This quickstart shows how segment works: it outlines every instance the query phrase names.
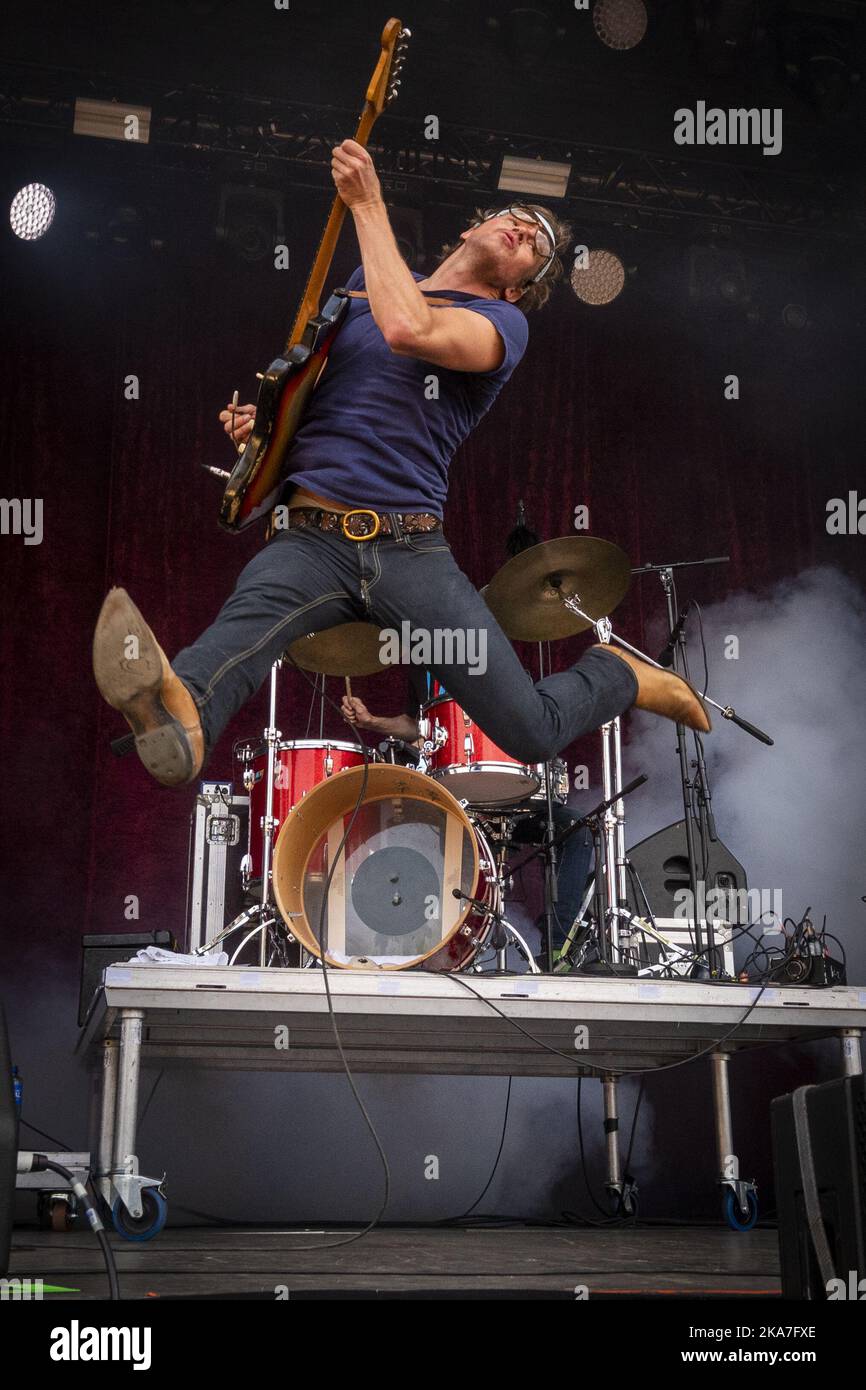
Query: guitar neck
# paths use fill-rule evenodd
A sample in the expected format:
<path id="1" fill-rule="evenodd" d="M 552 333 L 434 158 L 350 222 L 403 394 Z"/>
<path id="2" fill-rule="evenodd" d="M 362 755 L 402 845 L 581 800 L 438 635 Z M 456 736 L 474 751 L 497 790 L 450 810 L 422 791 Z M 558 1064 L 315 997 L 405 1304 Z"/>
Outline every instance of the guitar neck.
<path id="1" fill-rule="evenodd" d="M 285 355 L 302 340 L 307 322 L 319 312 L 324 285 L 329 272 L 347 209 L 341 197 L 337 195 L 334 200 L 290 335 L 283 350 Z M 369 137 L 378 114 L 368 103 L 361 116 L 354 137 L 355 141 L 366 148 Z"/>

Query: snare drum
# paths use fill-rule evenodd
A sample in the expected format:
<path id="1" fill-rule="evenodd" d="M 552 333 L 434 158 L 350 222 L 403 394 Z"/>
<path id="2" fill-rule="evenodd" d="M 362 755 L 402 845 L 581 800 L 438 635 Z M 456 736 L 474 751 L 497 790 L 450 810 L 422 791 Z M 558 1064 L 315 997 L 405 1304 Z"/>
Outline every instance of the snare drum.
<path id="1" fill-rule="evenodd" d="M 355 743 L 338 741 L 294 740 L 280 743 L 276 749 L 273 800 L 274 836 L 292 810 L 315 786 L 349 769 L 364 765 L 364 757 Z M 267 803 L 266 777 L 268 754 L 267 745 L 250 742 L 239 749 L 238 756 L 244 764 L 243 783 L 250 796 L 248 855 L 244 875 L 250 881 L 261 881 L 263 856 L 263 825 Z"/>
<path id="2" fill-rule="evenodd" d="M 432 776 L 457 798 L 474 807 L 491 808 L 510 806 L 527 800 L 537 791 L 543 779 L 538 765 L 523 763 L 501 750 L 460 707 L 451 697 L 443 696 L 422 705 L 420 725 L 422 737 L 433 745 L 428 761 L 428 768 Z"/>

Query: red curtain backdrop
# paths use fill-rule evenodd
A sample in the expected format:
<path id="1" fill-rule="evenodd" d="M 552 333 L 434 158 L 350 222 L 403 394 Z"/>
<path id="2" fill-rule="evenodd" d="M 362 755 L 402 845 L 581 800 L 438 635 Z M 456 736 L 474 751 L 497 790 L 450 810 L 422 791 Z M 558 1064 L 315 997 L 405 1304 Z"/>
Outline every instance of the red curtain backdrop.
<path id="1" fill-rule="evenodd" d="M 8 323 L 2 342 L 4 496 L 44 499 L 44 538 L 39 546 L 3 535 L 2 712 L 6 793 L 6 901 L 15 962 L 27 971 L 74 972 L 81 933 L 127 929 L 123 901 L 133 893 L 140 902 L 139 928 L 183 930 L 189 818 L 195 791 L 167 791 L 151 783 L 134 758 L 114 759 L 108 742 L 126 727 L 99 699 L 90 671 L 91 632 L 103 595 L 112 583 L 127 586 L 171 655 L 209 623 L 262 535 L 228 536 L 215 521 L 221 484 L 202 470 L 204 461 L 225 466 L 232 454 L 215 417 L 235 387 L 254 400 L 254 375 L 279 349 L 301 287 L 301 273 L 251 268 L 188 245 L 183 255 L 114 264 L 98 254 L 45 243 L 7 248 L 3 291 Z M 863 574 L 863 539 L 827 536 L 826 499 L 846 495 L 862 475 L 857 368 L 844 321 L 798 352 L 770 326 L 729 334 L 671 293 L 644 294 L 638 281 L 611 307 L 588 309 L 565 287 L 532 319 L 529 352 L 499 400 L 454 462 L 446 528 L 460 564 L 479 586 L 504 562 L 504 541 L 523 498 L 530 524 L 545 538 L 573 533 L 575 506 L 588 506 L 591 533 L 619 543 L 635 564 L 730 554 L 730 565 L 691 573 L 684 593 L 705 602 L 779 578 L 820 560 Z M 616 616 L 623 631 L 638 641 L 662 615 L 657 583 L 638 579 Z M 258 732 L 266 721 L 262 691 L 226 731 L 210 766 L 213 775 L 230 776 L 232 740 Z M 294 673 L 285 677 L 279 723 L 286 737 L 303 735 L 310 691 Z M 399 710 L 401 679 L 395 675 L 356 683 L 357 691 L 377 710 Z M 337 284 L 358 261 L 350 228 L 333 276 Z M 576 659 L 585 637 L 554 646 L 557 667 Z M 739 400 L 724 399 L 724 377 L 739 376 Z M 138 399 L 124 398 L 130 377 L 138 378 Z M 339 734 L 340 719 L 328 714 L 325 729 Z"/>

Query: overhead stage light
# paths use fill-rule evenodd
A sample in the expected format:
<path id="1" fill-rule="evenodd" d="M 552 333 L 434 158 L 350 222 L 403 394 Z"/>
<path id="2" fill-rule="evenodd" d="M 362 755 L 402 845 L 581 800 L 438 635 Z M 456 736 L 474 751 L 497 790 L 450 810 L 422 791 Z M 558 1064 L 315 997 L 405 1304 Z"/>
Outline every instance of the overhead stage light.
<path id="1" fill-rule="evenodd" d="M 149 143 L 151 116 L 151 108 L 147 106 L 85 98 L 76 98 L 74 109 L 73 134 L 119 140 L 128 143 Z"/>
<path id="2" fill-rule="evenodd" d="M 592 13 L 593 24 L 597 35 L 606 46 L 619 51 L 624 51 L 635 47 L 641 42 L 646 32 L 648 19 L 646 7 L 642 0 L 597 0 Z"/>
<path id="3" fill-rule="evenodd" d="M 565 196 L 571 171 L 571 164 L 505 155 L 503 159 L 498 183 L 499 190 L 525 193 L 548 198 L 561 198 Z"/>
<path id="4" fill-rule="evenodd" d="M 587 305 L 600 306 L 612 302 L 621 292 L 625 283 L 626 274 L 624 265 L 618 255 L 606 249 L 599 249 L 588 250 L 585 268 L 576 262 L 571 275 L 571 284 L 578 298 Z"/>
<path id="5" fill-rule="evenodd" d="M 31 241 L 39 239 L 46 233 L 54 219 L 56 208 L 56 199 L 50 188 L 40 183 L 31 183 L 20 189 L 13 199 L 10 209 L 10 224 L 14 233 L 21 239 Z"/>

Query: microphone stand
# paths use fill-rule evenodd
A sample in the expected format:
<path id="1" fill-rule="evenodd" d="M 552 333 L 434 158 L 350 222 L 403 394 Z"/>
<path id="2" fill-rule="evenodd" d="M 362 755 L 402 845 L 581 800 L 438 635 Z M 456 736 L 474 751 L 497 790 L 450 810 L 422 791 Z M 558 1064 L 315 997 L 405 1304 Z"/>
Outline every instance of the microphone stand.
<path id="1" fill-rule="evenodd" d="M 699 901 L 705 901 L 706 883 L 703 896 L 699 899 L 696 830 L 700 839 L 702 872 L 706 859 L 708 842 L 718 840 L 711 806 L 711 797 L 701 737 L 693 730 L 693 740 L 696 754 L 694 780 L 690 774 L 685 726 L 678 723 L 676 727 L 677 746 L 682 792 L 691 907 L 688 920 L 696 954 L 700 957 L 704 955 L 704 943 L 698 906 Z M 690 680 L 686 647 L 685 624 L 677 621 L 678 602 L 673 569 L 713 564 L 729 563 L 729 557 L 717 557 L 708 560 L 662 565 L 645 565 L 632 573 L 657 573 L 665 595 L 673 671 Z M 705 919 L 707 940 L 706 961 L 710 975 L 718 967 L 714 932 L 711 917 Z M 698 820 L 696 828 L 694 793 L 698 809 Z"/>

